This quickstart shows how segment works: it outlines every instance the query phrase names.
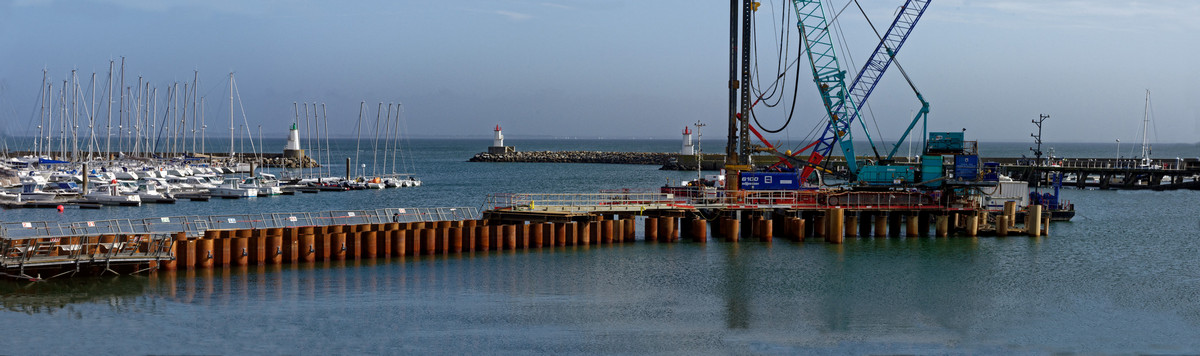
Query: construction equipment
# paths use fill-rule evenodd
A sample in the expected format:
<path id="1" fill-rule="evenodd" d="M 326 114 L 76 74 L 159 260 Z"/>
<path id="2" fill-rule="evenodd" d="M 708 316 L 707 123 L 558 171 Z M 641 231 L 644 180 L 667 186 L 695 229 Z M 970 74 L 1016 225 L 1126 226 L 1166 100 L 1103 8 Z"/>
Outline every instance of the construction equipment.
<path id="1" fill-rule="evenodd" d="M 848 90 L 845 90 L 844 75 L 837 60 L 820 0 L 794 0 L 793 4 L 800 19 L 798 27 L 805 39 L 805 45 L 813 71 L 814 78 L 830 119 L 821 137 L 814 143 L 810 157 L 801 174 L 801 179 L 806 180 L 811 174 L 831 152 L 835 143 L 840 146 L 846 159 L 849 177 L 854 181 L 866 169 L 868 177 L 885 177 L 891 168 L 859 168 L 854 151 L 850 126 L 859 115 L 859 111 L 873 91 L 884 73 L 894 61 L 895 57 L 929 4 L 929 0 L 907 0 L 868 60 L 855 78 Z M 876 151 L 876 159 L 885 163 L 890 161 L 901 144 L 918 121 L 926 118 L 929 111 L 929 104 L 909 81 L 922 105 L 921 109 L 901 138 L 886 158 L 881 158 Z M 864 132 L 874 151 L 874 144 L 864 126 Z"/>

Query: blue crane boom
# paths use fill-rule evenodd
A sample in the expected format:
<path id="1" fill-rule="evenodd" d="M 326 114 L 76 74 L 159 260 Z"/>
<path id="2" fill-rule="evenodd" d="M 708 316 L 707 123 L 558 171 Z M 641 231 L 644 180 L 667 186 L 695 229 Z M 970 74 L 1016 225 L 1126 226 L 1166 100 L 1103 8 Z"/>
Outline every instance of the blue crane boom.
<path id="1" fill-rule="evenodd" d="M 822 135 L 814 144 L 809 163 L 801 174 L 802 180 L 806 180 L 813 171 L 813 167 L 820 164 L 831 152 L 835 144 L 840 144 L 845 155 L 848 170 L 853 178 L 858 169 L 854 158 L 852 144 L 850 137 L 850 126 L 858 116 L 862 106 L 873 91 L 884 73 L 888 68 L 929 4 L 930 0 L 907 0 L 867 61 L 857 75 L 849 88 L 850 99 L 846 100 L 825 100 L 830 118 Z M 820 7 L 820 0 L 794 0 L 793 3 L 801 19 L 801 31 L 827 25 L 823 17 L 819 19 L 814 16 L 803 16 L 802 11 L 813 12 L 809 9 Z M 917 120 L 928 113 L 928 105 L 918 92 L 918 98 L 922 104 L 922 109 L 900 140 L 896 144 L 896 148 L 902 142 Z M 846 101 L 853 105 L 853 110 L 845 110 Z M 818 32 L 824 32 L 823 37 L 828 37 L 827 28 L 823 27 Z M 811 60 L 813 48 L 808 48 Z M 830 94 L 822 90 L 823 98 Z M 897 151 L 894 147 L 888 159 Z M 806 21 L 810 21 L 813 25 L 805 25 Z M 814 72 L 818 64 L 814 61 Z M 829 54 L 833 53 L 830 47 Z M 837 113 L 843 114 L 835 117 Z"/>

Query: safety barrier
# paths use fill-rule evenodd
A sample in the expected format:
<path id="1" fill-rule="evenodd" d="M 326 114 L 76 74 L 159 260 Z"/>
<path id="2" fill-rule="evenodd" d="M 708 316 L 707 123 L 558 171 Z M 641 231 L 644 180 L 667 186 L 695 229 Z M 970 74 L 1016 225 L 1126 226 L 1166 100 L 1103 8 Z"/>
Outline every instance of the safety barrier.
<path id="1" fill-rule="evenodd" d="M 11 240 L 108 235 L 158 234 L 170 234 L 182 232 L 191 237 L 201 236 L 209 229 L 256 229 L 310 226 L 321 226 L 399 222 L 421 222 L 477 219 L 480 215 L 479 209 L 471 207 L 452 207 L 448 208 L 391 208 L 370 210 L 332 211 L 313 213 L 279 213 L 202 216 L 179 216 L 142 219 L 116 219 L 65 223 L 53 222 L 0 222 L 0 239 Z"/>
<path id="2" fill-rule="evenodd" d="M 689 194 L 652 193 L 611 191 L 596 193 L 558 194 L 503 193 L 488 195 L 486 207 L 503 211 L 576 211 L 587 212 L 632 212 L 659 209 L 754 209 L 788 208 L 819 209 L 839 207 L 873 209 L 924 209 L 944 207 L 950 203 L 941 202 L 938 195 L 918 192 L 898 191 L 864 192 L 802 190 L 780 191 L 728 191 L 714 190 Z"/>

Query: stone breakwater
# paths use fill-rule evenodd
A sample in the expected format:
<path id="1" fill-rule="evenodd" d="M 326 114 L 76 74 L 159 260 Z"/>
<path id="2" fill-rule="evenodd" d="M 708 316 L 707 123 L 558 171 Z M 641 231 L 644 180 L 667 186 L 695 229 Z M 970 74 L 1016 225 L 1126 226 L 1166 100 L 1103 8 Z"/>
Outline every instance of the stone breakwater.
<path id="1" fill-rule="evenodd" d="M 531 151 L 529 152 L 514 152 L 499 154 L 492 154 L 484 152 L 477 154 L 467 161 L 472 162 L 526 162 L 549 163 L 593 163 L 663 165 L 677 155 L 673 153 L 641 152 L 612 152 L 590 151 Z"/>

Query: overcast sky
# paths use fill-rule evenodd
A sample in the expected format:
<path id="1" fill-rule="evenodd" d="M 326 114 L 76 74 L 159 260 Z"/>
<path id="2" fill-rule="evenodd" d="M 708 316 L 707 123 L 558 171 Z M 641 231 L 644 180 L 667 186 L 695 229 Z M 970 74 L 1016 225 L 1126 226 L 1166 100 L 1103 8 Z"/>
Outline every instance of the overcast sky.
<path id="1" fill-rule="evenodd" d="M 102 102 L 109 61 L 126 58 L 126 86 L 143 76 L 164 96 L 172 82 L 188 83 L 199 70 L 209 134 L 228 132 L 228 73 L 233 70 L 250 127 L 262 125 L 265 133 L 281 138 L 293 117 L 293 101 L 326 103 L 334 134 L 353 137 L 360 102 L 366 101 L 372 114 L 378 102 L 403 102 L 405 119 L 414 136 L 486 136 L 499 123 L 510 137 L 533 136 L 595 138 L 675 138 L 687 124 L 703 121 L 706 140 L 724 136 L 727 112 L 728 40 L 728 1 L 539 0 L 535 1 L 348 1 L 132 0 L 83 1 L 0 0 L 0 129 L 17 136 L 35 130 L 42 70 L 47 69 L 56 89 L 76 68 L 84 91 L 90 94 L 90 75 L 95 71 Z M 1189 0 L 1122 1 L 1112 0 L 934 0 L 898 58 L 931 105 L 930 130 L 966 130 L 970 138 L 995 141 L 1027 141 L 1037 114 L 1048 114 L 1046 141 L 1138 142 L 1147 88 L 1151 91 L 1153 111 L 1152 142 L 1200 142 L 1200 2 Z M 894 140 L 920 104 L 893 68 L 870 101 L 872 115 L 864 118 L 875 135 Z M 760 75 L 774 77 L 779 24 L 787 2 L 766 1 L 756 14 Z M 823 112 L 809 73 L 802 73 L 795 117 L 788 130 L 770 139 L 797 144 L 821 121 Z M 839 17 L 847 48 L 842 67 L 855 72 L 877 41 L 853 4 Z M 885 30 L 901 0 L 860 1 L 880 32 Z M 784 123 L 789 105 L 758 110 L 760 122 L 771 129 Z M 834 0 L 830 8 L 841 9 L 847 2 Z M 792 72 L 786 90 L 790 101 Z M 161 97 L 158 116 L 166 108 Z"/>

